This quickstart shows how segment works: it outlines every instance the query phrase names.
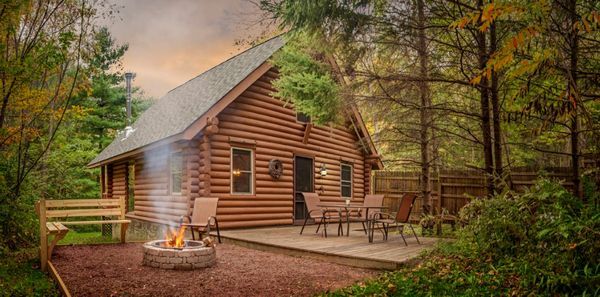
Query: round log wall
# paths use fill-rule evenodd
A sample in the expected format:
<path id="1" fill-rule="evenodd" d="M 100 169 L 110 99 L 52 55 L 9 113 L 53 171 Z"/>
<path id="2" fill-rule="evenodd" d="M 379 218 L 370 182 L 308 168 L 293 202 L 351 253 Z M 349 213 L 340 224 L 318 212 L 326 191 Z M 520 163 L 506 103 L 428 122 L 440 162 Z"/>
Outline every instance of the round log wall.
<path id="1" fill-rule="evenodd" d="M 352 198 L 354 202 L 362 202 L 365 192 L 369 192 L 370 165 L 366 164 L 364 150 L 359 146 L 360 142 L 353 127 L 323 127 L 317 126 L 307 129 L 306 123 L 298 122 L 292 105 L 272 97 L 273 89 L 270 81 L 278 75 L 272 69 L 253 84 L 215 118 L 211 119 L 203 133 L 188 141 L 181 141 L 150 150 L 131 158 L 127 162 L 109 166 L 109 189 L 113 197 L 127 195 L 127 163 L 133 161 L 135 165 L 135 179 L 134 188 L 135 202 L 133 216 L 139 219 L 165 224 L 179 221 L 180 216 L 191 214 L 194 200 L 199 197 L 216 197 L 220 198 L 217 214 L 221 228 L 249 227 L 288 224 L 293 224 L 293 164 L 294 156 L 314 158 L 314 189 L 324 202 L 341 202 L 340 175 L 340 163 L 352 164 L 353 170 Z M 231 147 L 250 148 L 254 151 L 255 182 L 253 195 L 230 195 Z M 169 156 L 174 152 L 181 152 L 183 159 L 182 189 L 181 194 L 170 194 L 170 173 Z M 279 159 L 285 168 L 280 179 L 270 177 L 268 166 L 271 159 Z M 319 171 L 322 164 L 327 166 L 327 177 L 321 177 Z"/>
<path id="2" fill-rule="evenodd" d="M 275 92 L 270 83 L 277 75 L 274 71 L 269 71 L 244 92 L 237 99 L 218 115 L 219 128 L 217 133 L 210 136 L 210 154 L 202 154 L 210 159 L 210 196 L 219 197 L 218 217 L 221 226 L 225 228 L 293 224 L 293 159 L 295 155 L 314 158 L 314 173 L 315 191 L 320 195 L 323 201 L 340 201 L 340 163 L 345 162 L 353 164 L 353 200 L 357 202 L 362 201 L 365 191 L 364 177 L 366 176 L 363 151 L 357 145 L 359 141 L 352 129 L 340 127 L 313 127 L 310 131 L 308 142 L 304 143 L 306 124 L 296 121 L 296 113 L 290 104 L 274 98 L 269 94 Z M 232 147 L 249 148 L 254 149 L 255 182 L 253 195 L 230 195 L 230 157 Z M 271 159 L 279 159 L 285 168 L 280 179 L 275 180 L 269 175 L 268 164 Z M 319 175 L 320 164 L 326 164 L 328 175 L 323 178 Z"/>

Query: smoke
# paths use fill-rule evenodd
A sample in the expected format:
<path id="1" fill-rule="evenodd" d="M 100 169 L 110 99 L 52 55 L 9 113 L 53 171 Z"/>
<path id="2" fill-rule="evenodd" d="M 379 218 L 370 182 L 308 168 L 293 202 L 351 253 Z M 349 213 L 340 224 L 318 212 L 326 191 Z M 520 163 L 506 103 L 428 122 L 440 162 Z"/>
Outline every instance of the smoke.
<path id="1" fill-rule="evenodd" d="M 185 214 L 181 211 L 178 211 L 173 205 L 180 200 L 185 200 L 182 187 L 182 178 L 177 178 L 177 172 L 180 172 L 179 176 L 183 177 L 184 173 L 183 160 L 183 152 L 173 149 L 171 145 L 163 145 L 161 147 L 144 152 L 140 164 L 136 164 L 136 178 L 134 194 L 136 202 L 135 214 L 139 216 L 151 218 L 169 222 L 175 224 L 179 224 L 179 216 Z M 162 232 L 163 236 L 169 233 L 169 226 L 163 225 Z M 172 193 L 177 190 L 181 193 Z"/>

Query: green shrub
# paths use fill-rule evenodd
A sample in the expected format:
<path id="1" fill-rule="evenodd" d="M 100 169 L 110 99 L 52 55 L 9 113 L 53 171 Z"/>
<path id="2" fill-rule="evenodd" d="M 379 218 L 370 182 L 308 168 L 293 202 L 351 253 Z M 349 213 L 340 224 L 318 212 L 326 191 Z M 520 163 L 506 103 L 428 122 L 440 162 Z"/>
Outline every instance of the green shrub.
<path id="1" fill-rule="evenodd" d="M 527 193 L 517 194 L 508 192 L 489 199 L 474 200 L 460 212 L 461 219 L 469 223 L 458 234 L 457 241 L 439 244 L 433 251 L 423 254 L 418 265 L 404 268 L 398 271 L 384 274 L 379 278 L 326 294 L 333 296 L 519 296 L 532 296 L 600 296 L 600 211 L 597 191 L 589 190 L 595 188 L 589 185 L 586 197 L 583 201 L 575 197 L 553 180 L 541 179 Z"/>
<path id="2" fill-rule="evenodd" d="M 541 293 L 596 294 L 600 293 L 597 289 L 600 285 L 600 263 L 598 259 L 600 252 L 600 209 L 595 197 L 590 197 L 584 202 L 571 194 L 557 182 L 542 178 L 526 193 L 519 195 L 508 193 L 491 198 L 474 201 L 461 211 L 461 216 L 469 221 L 469 225 L 465 227 L 457 243 L 483 258 L 490 258 L 496 263 L 519 275 L 524 288 L 531 288 Z"/>

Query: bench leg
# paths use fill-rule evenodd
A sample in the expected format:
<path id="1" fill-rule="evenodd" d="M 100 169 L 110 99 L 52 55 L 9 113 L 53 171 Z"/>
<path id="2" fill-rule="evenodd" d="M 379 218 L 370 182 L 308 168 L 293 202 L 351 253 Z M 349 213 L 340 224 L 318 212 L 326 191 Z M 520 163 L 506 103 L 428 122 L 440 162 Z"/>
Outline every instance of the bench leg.
<path id="1" fill-rule="evenodd" d="M 47 260 L 50 261 L 52 255 L 53 249 L 57 243 L 59 241 L 65 237 L 69 230 L 64 230 L 66 231 L 62 231 L 55 234 L 53 239 L 51 243 L 47 248 Z"/>
<path id="2" fill-rule="evenodd" d="M 121 243 L 125 243 L 126 241 L 126 235 L 127 229 L 129 224 L 127 223 L 121 223 L 120 236 Z"/>

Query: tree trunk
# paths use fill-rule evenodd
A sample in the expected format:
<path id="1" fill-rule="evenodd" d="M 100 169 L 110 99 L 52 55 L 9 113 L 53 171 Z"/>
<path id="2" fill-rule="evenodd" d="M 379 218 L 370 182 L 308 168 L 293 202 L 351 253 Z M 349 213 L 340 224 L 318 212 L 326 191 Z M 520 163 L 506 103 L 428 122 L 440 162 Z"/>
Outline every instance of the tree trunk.
<path id="1" fill-rule="evenodd" d="M 489 196 L 494 194 L 495 188 L 493 181 L 493 163 L 492 142 L 489 99 L 489 89 L 487 77 L 484 74 L 479 84 L 481 112 L 481 123 L 484 159 L 484 166 L 487 194 Z M 488 54 L 486 33 L 479 30 L 477 31 L 478 57 L 479 67 L 482 72 L 485 70 Z M 482 0 L 478 0 L 478 9 L 482 10 L 484 4 Z M 478 23 L 478 28 L 481 24 L 481 14 Z"/>
<path id="2" fill-rule="evenodd" d="M 420 106 L 420 143 L 421 165 L 421 179 L 420 188 L 422 195 L 423 215 L 427 215 L 431 214 L 431 193 L 430 170 L 429 141 L 429 131 L 431 122 L 430 109 L 431 102 L 428 81 L 428 57 L 425 32 L 425 25 L 424 0 L 416 0 L 417 10 L 417 20 L 418 32 L 417 49 L 419 61 L 419 73 L 420 77 L 419 84 Z"/>
<path id="3" fill-rule="evenodd" d="M 579 124 L 578 111 L 579 107 L 578 100 L 579 95 L 577 79 L 578 57 L 578 35 L 575 25 L 578 21 L 576 9 L 577 4 L 577 0 L 569 0 L 568 5 L 570 18 L 569 35 L 570 61 L 570 67 L 567 79 L 567 90 L 568 98 L 573 102 L 573 111 L 571 119 L 570 128 L 571 158 L 573 179 L 574 193 L 577 197 L 582 198 L 581 184 L 579 174 L 580 176 L 579 143 Z"/>
<path id="4" fill-rule="evenodd" d="M 493 139 L 494 169 L 494 177 L 496 180 L 496 188 L 502 185 L 503 171 L 502 148 L 502 137 L 499 104 L 498 74 L 498 73 L 492 70 L 491 83 L 491 99 L 493 123 Z M 490 28 L 490 55 L 493 55 L 497 49 L 496 23 L 493 22 Z"/>

